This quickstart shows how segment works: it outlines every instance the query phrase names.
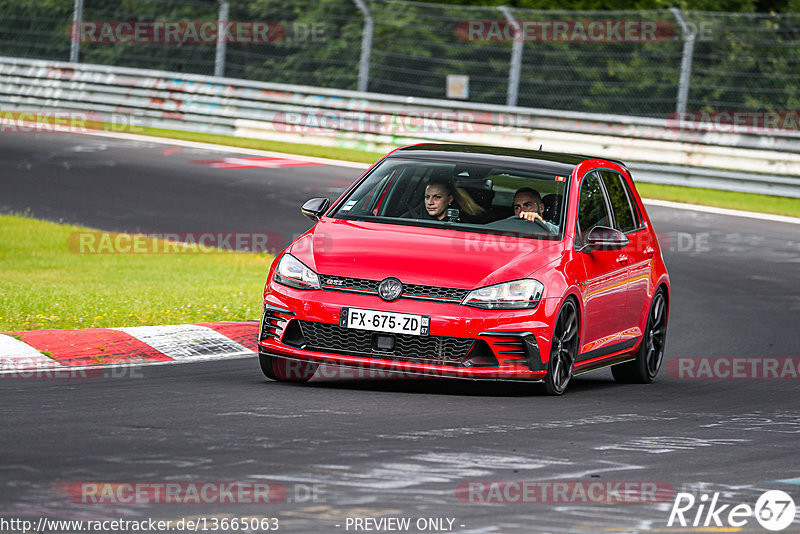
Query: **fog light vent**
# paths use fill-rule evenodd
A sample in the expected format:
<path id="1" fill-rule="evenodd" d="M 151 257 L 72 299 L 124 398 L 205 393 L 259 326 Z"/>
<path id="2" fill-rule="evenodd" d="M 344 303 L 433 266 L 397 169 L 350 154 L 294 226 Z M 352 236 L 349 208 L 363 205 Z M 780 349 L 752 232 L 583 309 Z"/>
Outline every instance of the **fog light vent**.
<path id="1" fill-rule="evenodd" d="M 497 367 L 499 364 L 494 354 L 487 343 L 483 340 L 477 340 L 467 355 L 463 365 L 466 367 Z"/>

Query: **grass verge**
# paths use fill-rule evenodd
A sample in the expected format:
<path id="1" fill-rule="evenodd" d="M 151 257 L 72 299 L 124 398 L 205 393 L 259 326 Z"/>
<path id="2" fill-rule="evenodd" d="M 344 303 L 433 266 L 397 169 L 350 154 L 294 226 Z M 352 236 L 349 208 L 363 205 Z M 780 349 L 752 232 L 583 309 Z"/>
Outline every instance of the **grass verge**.
<path id="1" fill-rule="evenodd" d="M 642 197 L 655 199 L 717 207 L 782 215 L 796 217 L 800 217 L 800 198 L 795 198 L 765 195 L 709 189 L 637 182 L 636 187 Z"/>
<path id="2" fill-rule="evenodd" d="M 265 254 L 230 252 L 207 248 L 187 247 L 181 253 L 75 253 L 67 244 L 76 232 L 96 232 L 88 228 L 53 223 L 16 215 L 0 215 L 0 331 L 134 326 L 259 319 L 260 297 L 272 256 Z M 155 250 L 173 250 L 164 245 Z"/>
<path id="3" fill-rule="evenodd" d="M 648 198 L 742 210 L 800 217 L 800 199 L 756 194 L 724 191 L 708 189 L 637 182 L 637 188 L 642 196 Z M 385 154 L 351 149 L 252 139 L 247 139 L 230 136 L 208 134 L 142 127 L 142 134 L 160 137 L 225 145 L 293 154 L 367 163 L 373 163 Z"/>

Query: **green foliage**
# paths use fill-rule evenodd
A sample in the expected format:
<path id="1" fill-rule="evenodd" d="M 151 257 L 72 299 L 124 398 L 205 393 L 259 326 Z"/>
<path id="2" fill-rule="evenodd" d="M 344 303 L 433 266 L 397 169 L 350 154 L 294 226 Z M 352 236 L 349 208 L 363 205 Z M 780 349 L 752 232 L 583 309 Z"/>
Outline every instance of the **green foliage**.
<path id="1" fill-rule="evenodd" d="M 396 0 L 366 0 L 375 21 L 368 90 L 381 93 L 445 99 L 447 75 L 469 75 L 470 102 L 504 104 L 507 97 L 512 41 L 467 39 L 459 26 L 471 20 L 504 21 L 499 4 L 513 6 L 515 18 L 525 21 L 656 20 L 668 31 L 662 40 L 641 42 L 528 40 L 524 42 L 518 99 L 521 106 L 561 110 L 666 117 L 676 109 L 684 35 L 670 7 L 680 7 L 698 33 L 693 56 L 688 109 L 693 110 L 800 110 L 800 14 L 800 0 L 575 0 L 557 3 L 550 0 L 457 0 L 436 4 Z M 351 0 L 231 0 L 230 21 L 267 21 L 276 31 L 271 42 L 227 42 L 226 76 L 279 83 L 348 89 L 357 89 L 364 18 Z M 65 60 L 69 57 L 73 0 L 8 0 L 0 4 L 0 55 Z M 129 44 L 81 43 L 82 62 L 203 74 L 214 73 L 215 43 Z M 218 16 L 217 0 L 85 0 L 84 21 L 215 21 Z M 309 105 L 300 99 L 292 104 Z"/>
<path id="2" fill-rule="evenodd" d="M 565 0 L 561 1 L 547 0 L 439 0 L 443 4 L 470 5 L 479 6 L 492 5 L 496 6 L 505 5 L 516 8 L 544 10 L 617 11 L 663 9 L 671 7 L 678 7 L 685 10 L 738 12 L 772 11 L 779 12 L 791 12 L 791 0 L 775 2 L 768 0 L 757 1 L 753 0 Z"/>

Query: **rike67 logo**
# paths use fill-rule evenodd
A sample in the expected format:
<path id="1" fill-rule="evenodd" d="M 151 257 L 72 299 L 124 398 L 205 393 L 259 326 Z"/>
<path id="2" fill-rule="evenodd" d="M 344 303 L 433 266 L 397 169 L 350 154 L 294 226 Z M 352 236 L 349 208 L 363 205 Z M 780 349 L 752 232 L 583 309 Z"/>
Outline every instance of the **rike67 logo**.
<path id="1" fill-rule="evenodd" d="M 757 499 L 755 506 L 743 503 L 734 505 L 728 504 L 719 504 L 719 491 L 710 496 L 704 493 L 698 497 L 690 493 L 679 492 L 676 496 L 668 519 L 667 526 L 718 527 L 733 527 L 738 529 L 746 525 L 753 517 L 765 529 L 772 531 L 782 531 L 791 525 L 795 518 L 796 509 L 794 501 L 791 496 L 781 490 L 768 490 Z"/>

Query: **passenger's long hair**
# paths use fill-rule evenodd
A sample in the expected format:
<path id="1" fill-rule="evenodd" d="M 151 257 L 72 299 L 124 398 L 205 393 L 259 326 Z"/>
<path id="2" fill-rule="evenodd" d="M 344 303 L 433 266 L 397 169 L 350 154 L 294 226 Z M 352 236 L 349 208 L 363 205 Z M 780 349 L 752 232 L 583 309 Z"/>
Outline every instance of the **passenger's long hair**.
<path id="1" fill-rule="evenodd" d="M 446 194 L 453 196 L 454 201 L 459 209 L 469 215 L 473 216 L 485 213 L 485 209 L 478 204 L 469 194 L 465 189 L 459 187 L 455 187 L 452 181 L 444 178 L 434 178 L 429 182 L 428 186 L 440 186 L 445 190 Z"/>
<path id="2" fill-rule="evenodd" d="M 455 187 L 455 193 L 454 197 L 459 205 L 461 210 L 471 216 L 474 216 L 484 214 L 486 210 L 475 201 L 465 189 L 457 187 Z"/>

